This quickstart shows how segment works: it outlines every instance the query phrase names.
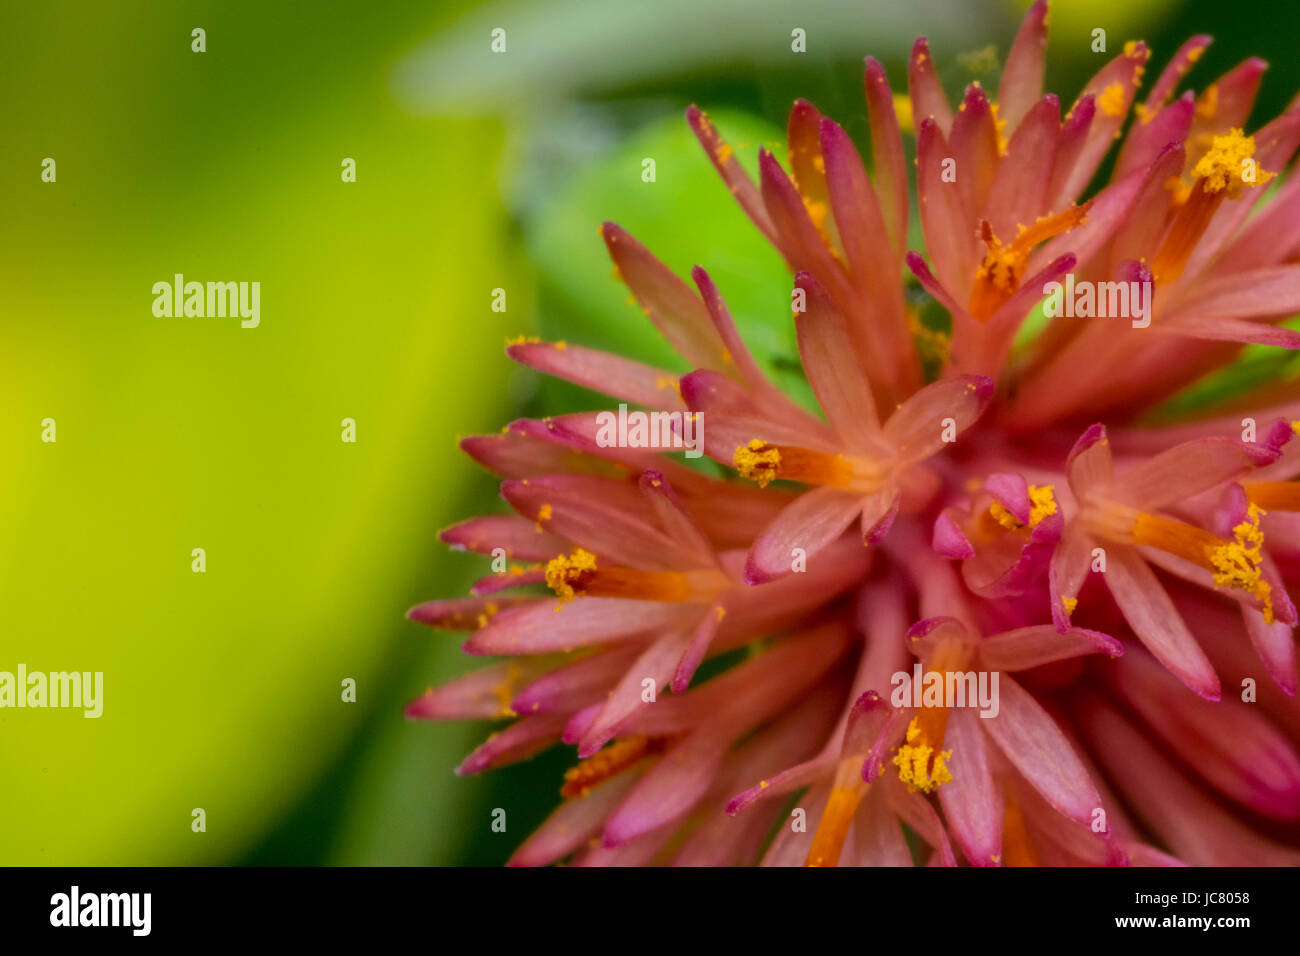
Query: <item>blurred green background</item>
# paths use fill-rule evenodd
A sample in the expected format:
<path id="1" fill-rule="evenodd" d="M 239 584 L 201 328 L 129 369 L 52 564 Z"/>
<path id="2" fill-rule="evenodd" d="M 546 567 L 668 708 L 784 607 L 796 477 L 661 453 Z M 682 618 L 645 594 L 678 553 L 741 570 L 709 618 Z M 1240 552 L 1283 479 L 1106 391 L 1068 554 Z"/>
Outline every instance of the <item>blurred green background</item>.
<path id="1" fill-rule="evenodd" d="M 104 671 L 104 717 L 59 710 L 0 710 L 0 864 L 497 864 L 554 805 L 569 754 L 556 752 L 477 780 L 450 773 L 489 727 L 405 722 L 400 708 L 426 687 L 483 664 L 459 653 L 459 638 L 404 621 L 402 612 L 422 599 L 462 594 L 486 562 L 445 552 L 434 534 L 457 518 L 500 507 L 493 480 L 457 452 L 455 439 L 533 411 L 591 407 L 592 398 L 543 384 L 502 357 L 504 337 L 532 331 L 670 361 L 611 274 L 595 226 L 616 219 L 680 270 L 705 263 L 763 355 L 778 368 L 790 353 L 787 276 L 719 184 L 680 116 L 689 101 L 708 109 L 744 155 L 781 136 L 791 99 L 805 95 L 862 140 L 861 56 L 879 56 L 900 92 L 912 37 L 927 34 L 950 93 L 979 76 L 969 55 L 994 42 L 1003 56 L 1025 5 L 1007 0 L 828 0 L 812 5 L 756 0 L 371 3 L 234 1 L 5 6 L 0 23 L 0 160 L 5 226 L 0 232 L 0 530 L 0 669 Z M 1194 31 L 1217 36 L 1193 77 L 1198 86 L 1252 53 L 1271 60 L 1254 125 L 1276 113 L 1300 86 L 1292 3 L 1272 0 L 1230 19 L 1218 3 L 1055 2 L 1048 82 L 1068 100 L 1102 59 L 1089 50 L 1091 29 L 1105 27 L 1113 51 L 1136 35 L 1154 45 L 1156 69 Z M 179 272 L 196 281 L 261 281 L 261 327 L 241 330 L 237 319 L 155 319 L 151 286 Z M 490 831 L 491 808 L 508 809 L 508 833 Z M 507 30 L 507 53 L 489 52 L 491 28 Z M 792 28 L 807 30 L 808 53 L 790 53 Z M 357 443 L 341 442 L 341 419 L 356 419 Z M 644 156 L 657 159 L 656 183 L 640 181 Z M 207 573 L 191 572 L 192 548 L 206 549 Z M 495 287 L 507 289 L 508 312 L 489 309 Z M 341 181 L 342 159 L 356 159 L 357 183 Z M 57 421 L 57 443 L 40 441 L 44 418 Z M 43 158 L 57 161 L 57 182 L 41 182 Z M 206 810 L 206 833 L 191 831 L 192 809 Z M 206 30 L 206 53 L 191 51 L 193 28 Z M 343 679 L 356 680 L 357 702 L 342 701 Z"/>

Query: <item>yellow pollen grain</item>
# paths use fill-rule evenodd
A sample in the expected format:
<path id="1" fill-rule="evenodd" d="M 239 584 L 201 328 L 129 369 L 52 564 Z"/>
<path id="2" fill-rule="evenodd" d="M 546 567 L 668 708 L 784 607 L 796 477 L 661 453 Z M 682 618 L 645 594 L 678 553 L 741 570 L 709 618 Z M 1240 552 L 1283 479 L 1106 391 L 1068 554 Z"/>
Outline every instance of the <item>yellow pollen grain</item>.
<path id="1" fill-rule="evenodd" d="M 952 776 L 945 763 L 952 755 L 952 750 L 937 752 L 924 740 L 917 719 L 913 718 L 906 731 L 906 741 L 895 754 L 893 762 L 899 769 L 899 779 L 908 786 L 909 792 L 931 793 L 940 785 L 951 782 Z"/>
<path id="2" fill-rule="evenodd" d="M 543 522 L 551 520 L 553 513 L 553 509 L 550 504 L 544 503 L 539 507 L 536 518 L 535 527 L 538 533 L 543 532 Z"/>
<path id="3" fill-rule="evenodd" d="M 1130 57 L 1134 55 L 1138 41 L 1133 40 L 1129 40 L 1124 44 L 1123 51 L 1123 55 L 1126 57 Z"/>
<path id="4" fill-rule="evenodd" d="M 804 198 L 803 203 L 808 214 L 814 225 L 819 231 L 823 230 L 826 217 L 828 213 L 828 207 L 825 203 Z"/>
<path id="5" fill-rule="evenodd" d="M 560 555 L 550 560 L 546 566 L 545 578 L 548 586 L 564 601 L 572 600 L 577 593 L 573 585 L 580 581 L 584 574 L 589 574 L 597 569 L 597 565 L 595 555 L 579 547 L 570 555 Z"/>
<path id="6" fill-rule="evenodd" d="M 733 456 L 733 462 L 741 477 L 754 481 L 761 487 L 765 487 L 773 480 L 779 476 L 781 464 L 781 453 L 776 447 L 756 438 L 745 445 L 737 447 Z"/>
<path id="7" fill-rule="evenodd" d="M 1218 106 L 1218 88 L 1215 83 L 1206 88 L 1196 102 L 1195 111 L 1198 116 L 1204 119 L 1210 119 L 1216 114 Z"/>
<path id="8" fill-rule="evenodd" d="M 914 134 L 915 126 L 913 109 L 910 97 L 905 94 L 894 94 L 892 98 L 895 113 L 901 132 L 907 134 Z"/>
<path id="9" fill-rule="evenodd" d="M 1039 486 L 1029 485 L 1029 492 L 1031 507 L 1030 526 L 1035 527 L 1045 518 L 1056 514 L 1058 509 L 1053 486 Z"/>
<path id="10" fill-rule="evenodd" d="M 719 145 L 716 154 L 718 162 L 725 165 L 733 155 L 733 148 L 729 145 L 724 143 Z"/>
<path id="11" fill-rule="evenodd" d="M 1007 120 L 999 117 L 999 107 L 997 103 L 991 101 L 989 105 L 990 113 L 994 123 L 999 155 L 1005 155 L 1008 141 L 1005 132 Z"/>
<path id="12" fill-rule="evenodd" d="M 1216 585 L 1244 591 L 1250 594 L 1263 604 L 1265 623 L 1272 624 L 1275 618 L 1271 598 L 1271 587 L 1262 577 L 1262 548 L 1264 537 L 1259 525 L 1260 517 L 1267 512 L 1252 502 L 1248 509 L 1248 518 L 1233 528 L 1234 540 L 1209 550 L 1209 559 L 1214 568 L 1214 580 Z"/>
<path id="13" fill-rule="evenodd" d="M 591 788 L 619 774 L 648 754 L 657 751 L 656 742 L 644 737 L 633 737 L 617 740 L 609 746 L 565 771 L 561 795 L 566 798 L 586 796 Z"/>
<path id="14" fill-rule="evenodd" d="M 1035 528 L 1045 518 L 1057 513 L 1058 509 L 1053 486 L 1041 486 L 1029 485 L 1028 490 L 1031 507 L 1030 519 L 1028 527 Z M 1001 525 L 1009 530 L 1019 530 L 1024 527 L 1009 510 L 995 500 L 990 506 L 990 515 Z"/>
<path id="15" fill-rule="evenodd" d="M 1019 530 L 1023 526 L 1008 509 L 999 502 L 995 500 L 990 504 L 989 513 L 996 520 L 998 524 L 1007 529 L 1012 531 Z"/>
<path id="16" fill-rule="evenodd" d="M 1125 109 L 1125 98 L 1123 84 L 1116 82 L 1107 86 L 1096 100 L 1097 106 L 1104 114 L 1113 117 L 1123 116 Z"/>
<path id="17" fill-rule="evenodd" d="M 1290 426 L 1294 434 L 1300 434 L 1300 420 L 1290 422 Z"/>
<path id="18" fill-rule="evenodd" d="M 1066 597 L 1062 596 L 1062 604 L 1067 615 L 1072 615 L 1078 604 L 1078 599 L 1074 597 Z"/>
<path id="19" fill-rule="evenodd" d="M 1271 180 L 1276 175 L 1245 162 L 1254 158 L 1255 142 L 1253 137 L 1243 135 L 1242 129 L 1232 129 L 1227 134 L 1214 137 L 1212 146 L 1194 167 L 1193 173 L 1202 183 L 1202 188 L 1210 194 L 1227 190 L 1228 198 L 1237 198 L 1245 186 L 1259 186 Z M 1246 180 L 1243 175 L 1248 169 L 1253 171 L 1253 181 Z"/>
<path id="20" fill-rule="evenodd" d="M 523 674 L 517 663 L 511 662 L 508 666 L 504 679 L 492 689 L 499 705 L 498 716 L 503 718 L 517 716 L 511 706 L 515 693 L 516 686 Z"/>

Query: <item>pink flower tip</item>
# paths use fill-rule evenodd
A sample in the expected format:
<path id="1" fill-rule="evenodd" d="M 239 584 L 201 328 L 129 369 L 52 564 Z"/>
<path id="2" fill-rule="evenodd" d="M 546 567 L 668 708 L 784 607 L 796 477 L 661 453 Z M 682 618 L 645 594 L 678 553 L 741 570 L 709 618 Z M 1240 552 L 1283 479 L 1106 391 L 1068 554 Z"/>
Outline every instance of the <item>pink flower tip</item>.
<path id="1" fill-rule="evenodd" d="M 932 547 L 935 552 L 945 557 L 957 559 L 965 559 L 975 556 L 975 550 L 954 519 L 947 512 L 941 512 L 935 520 L 932 537 Z"/>
<path id="2" fill-rule="evenodd" d="M 428 688 L 422 695 L 405 706 L 403 715 L 408 719 L 433 719 L 436 715 L 434 706 L 435 696 L 432 688 Z"/>
<path id="3" fill-rule="evenodd" d="M 954 618 L 949 616 L 936 616 L 918 621 L 911 626 L 906 633 L 906 639 L 910 642 L 918 641 L 932 633 L 942 626 L 955 626 L 961 628 L 962 624 Z"/>

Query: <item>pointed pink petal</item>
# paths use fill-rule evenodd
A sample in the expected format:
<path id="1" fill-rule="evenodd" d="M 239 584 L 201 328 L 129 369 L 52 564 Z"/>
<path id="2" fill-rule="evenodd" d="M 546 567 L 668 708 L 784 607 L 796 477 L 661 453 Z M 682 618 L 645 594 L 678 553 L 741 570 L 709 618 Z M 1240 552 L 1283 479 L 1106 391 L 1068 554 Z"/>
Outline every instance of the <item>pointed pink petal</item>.
<path id="1" fill-rule="evenodd" d="M 1071 488 L 1076 498 L 1081 499 L 1094 489 L 1108 488 L 1112 483 L 1114 476 L 1112 455 L 1105 427 L 1099 423 L 1088 427 L 1076 442 L 1067 459 L 1067 471 Z"/>
<path id="2" fill-rule="evenodd" d="M 601 233 L 619 273 L 651 320 L 674 349 L 693 367 L 721 369 L 725 366 L 723 345 L 702 301 L 689 287 L 633 237 L 615 224 L 607 222 L 601 226 Z"/>
<path id="3" fill-rule="evenodd" d="M 1082 192 L 1092 178 L 1104 156 L 1111 150 L 1115 136 L 1122 127 L 1129 113 L 1141 74 L 1149 57 L 1149 51 L 1144 43 L 1139 42 L 1102 67 L 1082 91 L 1081 96 L 1092 95 L 1099 105 L 1090 125 L 1087 138 L 1062 191 L 1065 196 L 1072 200 Z M 1109 102 L 1110 97 L 1102 98 L 1105 91 L 1117 83 L 1121 91 L 1121 100 L 1117 109 L 1107 110 L 1101 108 L 1100 104 Z"/>
<path id="4" fill-rule="evenodd" d="M 1200 784 L 1191 782 L 1163 752 L 1111 707 L 1091 697 L 1080 711 L 1077 720 L 1101 766 L 1149 827 L 1173 853 L 1193 866 L 1294 866 L 1300 863 L 1300 853 L 1266 839 L 1223 809 Z"/>
<path id="5" fill-rule="evenodd" d="M 515 568 L 516 573 L 507 572 L 493 573 L 476 580 L 469 590 L 474 596 L 494 594 L 504 590 L 545 583 L 545 568 L 526 570 Z"/>
<path id="6" fill-rule="evenodd" d="M 1045 70 L 1045 55 L 1047 43 L 1047 0 L 1037 0 L 1026 13 L 1009 53 L 1002 74 L 998 92 L 1000 118 L 1006 122 L 1008 129 L 1015 130 L 1023 117 L 1041 97 Z"/>
<path id="7" fill-rule="evenodd" d="M 1006 632 L 985 638 L 979 645 L 981 662 L 988 670 L 1007 671 L 1019 671 L 1088 654 L 1105 654 L 1113 658 L 1121 656 L 1124 651 L 1121 642 L 1102 632 L 1074 627 L 1062 633 L 1051 625 L 1037 625 Z"/>
<path id="8" fill-rule="evenodd" d="M 1257 445 L 1225 437 L 1212 437 L 1188 441 L 1146 459 L 1120 476 L 1116 485 L 1117 498 L 1141 511 L 1156 511 L 1240 477 L 1272 456 Z"/>
<path id="9" fill-rule="evenodd" d="M 852 827 L 854 844 L 857 854 L 858 866 L 883 867 L 910 867 L 914 865 L 911 853 L 898 820 L 878 787 L 867 792 L 859 807 Z"/>
<path id="10" fill-rule="evenodd" d="M 558 600 L 533 600 L 529 604 L 500 612 L 493 617 L 464 644 L 464 651 L 476 655 L 509 655 L 546 653 L 603 643 L 692 621 L 699 612 L 699 606 L 617 598 L 596 598 L 580 597 L 566 603 Z"/>
<path id="11" fill-rule="evenodd" d="M 855 451 L 871 448 L 879 427 L 870 385 L 856 354 L 856 348 L 843 318 L 834 307 L 820 284 L 809 273 L 801 272 L 796 275 L 796 287 L 805 292 L 806 310 L 795 318 L 800 357 L 811 386 L 836 435 Z"/>
<path id="12" fill-rule="evenodd" d="M 725 354 L 732 360 L 736 372 L 744 383 L 751 388 L 759 388 L 767 384 L 767 380 L 757 364 L 739 332 L 723 299 L 712 279 L 702 267 L 696 266 L 692 271 L 692 276 L 725 349 Z"/>
<path id="13" fill-rule="evenodd" d="M 438 538 L 455 550 L 466 550 L 488 555 L 498 548 L 503 549 L 507 558 L 529 561 L 549 559 L 565 550 L 568 544 L 563 539 L 537 528 L 535 523 L 514 514 L 475 517 L 451 526 L 439 532 Z"/>
<path id="14" fill-rule="evenodd" d="M 584 707 L 597 701 L 604 702 L 609 688 L 622 675 L 638 656 L 640 649 L 635 643 L 580 658 L 555 669 L 522 687 L 510 703 L 510 708 L 519 714 L 528 715 L 542 713 L 571 712 L 575 706 Z M 506 666 L 519 667 L 525 659 L 513 658 Z"/>
<path id="15" fill-rule="evenodd" d="M 1180 693 L 1177 683 L 1156 662 L 1140 654 L 1107 671 L 1118 693 L 1175 754 L 1219 791 L 1256 812 L 1280 821 L 1300 819 L 1300 756 L 1282 733 L 1251 705 L 1232 699 L 1211 703 Z"/>
<path id="16" fill-rule="evenodd" d="M 963 197 L 964 209 L 982 216 L 989 207 L 990 194 L 1002 163 L 997 128 L 988 98 L 980 85 L 972 83 L 967 88 L 963 102 L 955 117 L 948 139 L 952 157 L 956 162 L 956 178 Z"/>
<path id="17" fill-rule="evenodd" d="M 608 696 L 595 720 L 585 729 L 578 743 L 578 755 L 583 758 L 593 755 L 616 735 L 631 716 L 649 703 L 644 698 L 647 680 L 652 682 L 651 688 L 656 701 L 659 693 L 666 691 L 676 663 L 688 645 L 691 632 L 684 629 L 671 631 L 658 638 L 643 651 L 621 677 Z"/>
<path id="18" fill-rule="evenodd" d="M 1108 588 L 1133 631 L 1154 656 L 1189 688 L 1208 700 L 1219 700 L 1220 684 L 1216 674 L 1160 582 L 1137 550 L 1128 546 L 1111 544 L 1107 549 L 1107 567 L 1104 577 Z"/>
<path id="19" fill-rule="evenodd" d="M 520 596 L 502 597 L 475 597 L 429 601 L 411 608 L 405 616 L 409 619 L 442 630 L 471 631 L 484 625 L 487 619 L 501 610 L 525 607 L 536 603 L 539 598 Z"/>
<path id="20" fill-rule="evenodd" d="M 1061 125 L 1056 146 L 1056 158 L 1047 192 L 1048 206 L 1052 209 L 1060 209 L 1073 203 L 1077 195 L 1072 190 L 1072 174 L 1081 157 L 1089 139 L 1090 129 L 1096 113 L 1096 98 L 1090 94 L 1081 97 L 1067 113 Z"/>
<path id="21" fill-rule="evenodd" d="M 1000 709 L 997 717 L 982 720 L 979 725 L 994 741 L 1007 759 L 1048 803 L 1064 816 L 1081 823 L 1090 822 L 1095 808 L 1101 805 L 1100 798 L 1082 762 L 1052 718 L 1037 701 L 1008 675 L 1003 673 L 1000 682 Z"/>
<path id="22" fill-rule="evenodd" d="M 947 764 L 953 780 L 939 788 L 938 795 L 950 833 L 969 861 L 976 866 L 996 866 L 1001 853 L 1002 827 L 1004 809 L 1001 791 L 994 782 L 980 724 L 984 722 L 969 708 L 954 708 L 949 711 L 944 737 L 944 748 L 953 751 Z"/>
<path id="23" fill-rule="evenodd" d="M 1144 105 L 1149 112 L 1162 107 L 1173 95 L 1182 79 L 1197 61 L 1212 41 L 1212 36 L 1201 34 L 1188 39 L 1177 51 L 1153 86 Z"/>
<path id="24" fill-rule="evenodd" d="M 482 668 L 433 689 L 429 689 L 405 708 L 405 716 L 409 719 L 435 720 L 440 719 L 495 719 L 511 715 L 509 704 L 510 689 L 517 681 L 525 680 L 544 671 L 550 662 L 534 661 L 530 668 L 521 662 L 510 661 Z"/>
<path id="25" fill-rule="evenodd" d="M 951 558 L 972 558 L 976 552 L 955 518 L 956 509 L 949 508 L 943 510 L 936 519 L 933 530 L 932 545 L 936 553 Z"/>
<path id="26" fill-rule="evenodd" d="M 580 796 L 566 799 L 514 853 L 508 862 L 508 866 L 545 866 L 581 848 L 600 833 L 606 817 L 638 781 L 645 770 L 645 766 L 638 766 L 624 771 L 592 788 Z"/>
<path id="27" fill-rule="evenodd" d="M 958 437 L 979 418 L 994 393 L 994 381 L 982 375 L 962 375 L 929 384 L 907 399 L 890 417 L 884 427 L 884 436 L 895 445 L 900 462 L 914 462 L 922 460 L 947 446 L 943 436 L 947 420 L 951 420 Z"/>
<path id="28" fill-rule="evenodd" d="M 710 733 L 696 732 L 674 747 L 645 775 L 608 819 L 604 829 L 603 844 L 608 847 L 615 847 L 658 829 L 686 815 L 707 792 L 719 768 L 728 742 Z"/>
<path id="29" fill-rule="evenodd" d="M 968 289 L 979 259 L 973 211 L 965 205 L 961 186 L 956 182 L 944 182 L 945 162 L 953 157 L 942 129 L 935 120 L 925 119 L 920 123 L 918 135 L 917 178 L 921 222 L 927 250 L 935 271 L 945 288 L 963 293 Z"/>
<path id="30" fill-rule="evenodd" d="M 1185 307 L 1185 313 L 1180 313 L 1179 324 L 1184 321 L 1184 315 L 1205 319 L 1235 318 L 1240 319 L 1283 316 L 1288 316 L 1300 311 L 1300 265 L 1282 265 L 1257 269 L 1205 282 L 1197 286 L 1194 301 Z"/>
<path id="31" fill-rule="evenodd" d="M 692 564 L 699 567 L 712 567 L 716 566 L 713 546 L 689 510 L 681 500 L 662 472 L 655 470 L 647 470 L 640 476 L 639 485 L 645 495 L 658 522 L 670 539 L 678 544 L 684 564 Z"/>
<path id="32" fill-rule="evenodd" d="M 842 128 L 828 118 L 820 122 L 820 141 L 825 167 L 829 201 L 840 244 L 848 264 L 850 278 L 871 308 L 868 332 L 873 349 L 867 360 L 878 354 L 880 360 L 868 368 L 892 384 L 905 374 L 905 367 L 916 363 L 912 336 L 908 329 L 897 274 L 897 257 L 889 243 L 883 213 L 859 155 L 851 140 Z"/>
<path id="33" fill-rule="evenodd" d="M 1158 157 L 1169 144 L 1183 143 L 1187 138 L 1195 112 L 1195 96 L 1190 92 L 1162 109 L 1147 122 L 1140 122 L 1132 127 L 1120 154 L 1114 177 L 1117 180 L 1137 170 L 1145 168 Z"/>
<path id="34" fill-rule="evenodd" d="M 787 507 L 762 534 L 750 550 L 745 569 L 745 578 L 751 585 L 773 580 L 791 573 L 795 559 L 794 548 L 802 549 L 805 556 L 810 557 L 840 536 L 862 511 L 862 497 L 859 493 L 831 487 L 822 487 L 803 494 Z"/>
<path id="35" fill-rule="evenodd" d="M 1031 108 L 1011 137 L 997 172 L 986 209 L 987 216 L 996 234 L 1006 242 L 1012 241 L 1021 224 L 1030 225 L 1039 217 L 1048 213 L 1048 193 L 1060 126 L 1060 107 L 1058 97 L 1049 93 Z"/>
<path id="36" fill-rule="evenodd" d="M 542 715 L 520 718 L 504 730 L 493 735 L 463 761 L 456 769 L 457 775 L 469 775 L 523 761 L 558 742 L 566 720 L 565 715 Z"/>
<path id="37" fill-rule="evenodd" d="M 865 60 L 864 86 L 871 136 L 874 182 L 895 256 L 900 257 L 906 249 L 909 200 L 907 170 L 900 129 L 891 90 L 884 69 L 878 61 L 869 56 Z"/>
<path id="38" fill-rule="evenodd" d="M 914 44 L 909 65 L 909 91 L 913 106 L 913 114 L 918 124 L 928 119 L 933 119 L 939 131 L 946 137 L 953 123 L 953 114 L 936 74 L 926 39 L 918 38 Z"/>
<path id="39" fill-rule="evenodd" d="M 683 407 L 675 387 L 677 376 L 673 373 L 612 354 L 565 343 L 518 343 L 507 347 L 507 353 L 512 359 L 538 371 L 630 403 L 665 409 L 679 409 Z"/>
<path id="40" fill-rule="evenodd" d="M 732 193 L 748 216 L 771 243 L 777 245 L 776 231 L 764 207 L 758 188 L 741 167 L 733 152 L 721 139 L 705 113 L 692 104 L 686 111 L 688 121 L 708 156 Z"/>
<path id="41" fill-rule="evenodd" d="M 614 480 L 577 475 L 556 475 L 518 481 L 502 482 L 502 495 L 519 514 L 545 524 L 547 529 L 570 540 L 582 543 L 585 548 L 609 563 L 649 570 L 665 571 L 681 569 L 682 563 L 679 548 L 670 537 L 635 514 L 612 501 Z M 644 498 L 632 488 L 637 506 L 644 512 Z"/>

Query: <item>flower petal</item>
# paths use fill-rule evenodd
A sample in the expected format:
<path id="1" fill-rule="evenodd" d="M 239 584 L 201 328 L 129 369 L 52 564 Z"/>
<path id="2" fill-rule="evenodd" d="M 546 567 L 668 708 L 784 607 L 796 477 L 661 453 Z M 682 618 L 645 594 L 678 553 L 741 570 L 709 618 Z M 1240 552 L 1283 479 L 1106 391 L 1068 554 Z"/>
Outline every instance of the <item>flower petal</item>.
<path id="1" fill-rule="evenodd" d="M 1148 650 L 1190 689 L 1208 700 L 1220 700 L 1220 686 L 1218 678 L 1205 655 L 1186 626 L 1166 591 L 1136 548 L 1113 544 L 1107 550 L 1106 584 L 1129 625 Z"/>
<path id="2" fill-rule="evenodd" d="M 1000 789 L 995 786 L 980 724 L 984 721 L 968 708 L 950 709 L 944 737 L 944 747 L 952 752 L 947 764 L 953 780 L 938 789 L 938 795 L 950 833 L 970 862 L 977 866 L 997 865 L 1001 852 L 1003 805 Z"/>
<path id="3" fill-rule="evenodd" d="M 1000 709 L 997 717 L 982 721 L 981 725 L 1005 756 L 1047 802 L 1063 815 L 1078 822 L 1089 823 L 1096 807 L 1100 806 L 1100 798 L 1084 766 L 1068 740 L 1042 706 L 1008 675 L 1003 674 L 1000 683 Z"/>
<path id="4" fill-rule="evenodd" d="M 862 509 L 862 497 L 859 493 L 824 486 L 805 493 L 788 506 L 761 535 L 750 550 L 745 568 L 745 580 L 751 584 L 758 584 L 788 575 L 793 569 L 794 549 L 800 549 L 808 558 L 839 537 L 859 515 Z"/>
<path id="5" fill-rule="evenodd" d="M 1120 641 L 1102 632 L 1074 627 L 1060 633 L 1053 625 L 1037 625 L 1005 632 L 985 638 L 979 645 L 981 663 L 986 669 L 1001 671 L 1019 671 L 1088 654 L 1105 654 L 1113 658 L 1121 656 L 1124 649 Z"/>
<path id="6" fill-rule="evenodd" d="M 890 416 L 884 427 L 885 438 L 894 444 L 900 461 L 906 463 L 923 460 L 946 446 L 944 434 L 951 427 L 958 437 L 979 418 L 993 395 L 995 383 L 987 377 L 980 375 L 961 375 L 928 384 L 909 398 Z"/>

